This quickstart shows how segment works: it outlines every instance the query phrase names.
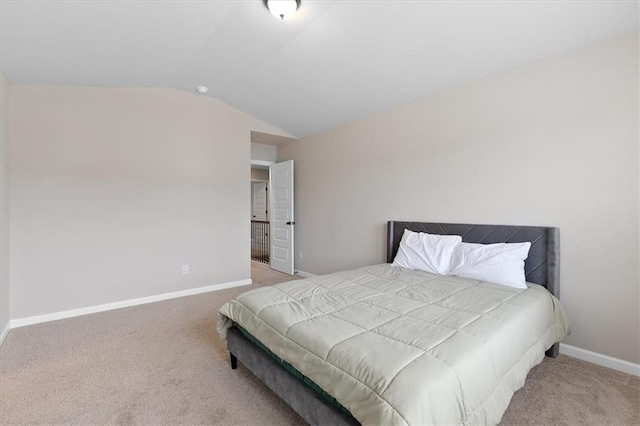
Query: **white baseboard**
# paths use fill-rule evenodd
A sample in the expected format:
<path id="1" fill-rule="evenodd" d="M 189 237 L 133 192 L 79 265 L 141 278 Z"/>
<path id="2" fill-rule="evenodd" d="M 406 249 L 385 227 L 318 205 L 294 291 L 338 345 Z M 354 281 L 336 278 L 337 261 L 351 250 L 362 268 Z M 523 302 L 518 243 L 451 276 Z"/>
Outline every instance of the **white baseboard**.
<path id="1" fill-rule="evenodd" d="M 317 275 L 311 273 L 298 270 L 294 273 L 297 275 L 304 278 L 307 278 L 312 277 Z"/>
<path id="2" fill-rule="evenodd" d="M 590 351 L 584 349 L 561 343 L 559 348 L 561 354 L 565 355 L 586 361 L 636 376 L 640 376 L 640 364 L 636 364 L 631 362 L 619 359 L 606 355 Z"/>
<path id="3" fill-rule="evenodd" d="M 146 297 L 133 299 L 81 308 L 58 312 L 49 314 L 33 316 L 10 320 L 10 328 L 14 328 L 79 316 L 112 310 L 161 301 L 226 289 L 253 284 L 251 279 L 246 279 L 237 281 L 196 288 Z"/>
<path id="4" fill-rule="evenodd" d="M 8 333 L 11 328 L 11 325 L 10 320 L 6 325 L 4 329 L 1 331 L 0 336 L 0 346 L 2 346 L 2 344 L 4 341 Z"/>

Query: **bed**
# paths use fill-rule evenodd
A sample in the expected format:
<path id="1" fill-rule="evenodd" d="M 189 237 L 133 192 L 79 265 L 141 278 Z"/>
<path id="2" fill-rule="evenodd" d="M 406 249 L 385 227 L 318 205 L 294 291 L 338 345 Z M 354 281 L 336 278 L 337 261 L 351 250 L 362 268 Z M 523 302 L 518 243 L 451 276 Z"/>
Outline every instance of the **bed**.
<path id="1" fill-rule="evenodd" d="M 456 224 L 389 221 L 387 228 L 387 263 L 265 287 L 247 292 L 222 307 L 218 315 L 218 331 L 227 341 L 232 368 L 240 361 L 310 424 L 497 424 L 506 409 L 514 392 L 522 386 L 529 370 L 542 361 L 544 354 L 554 357 L 559 353 L 557 344 L 568 332 L 568 323 L 559 301 L 559 241 L 557 228 L 543 227 Z M 487 244 L 506 242 L 531 242 L 531 247 L 524 267 L 528 289 L 520 290 L 480 281 L 407 270 L 391 265 L 405 229 L 439 235 L 460 235 L 464 242 Z"/>

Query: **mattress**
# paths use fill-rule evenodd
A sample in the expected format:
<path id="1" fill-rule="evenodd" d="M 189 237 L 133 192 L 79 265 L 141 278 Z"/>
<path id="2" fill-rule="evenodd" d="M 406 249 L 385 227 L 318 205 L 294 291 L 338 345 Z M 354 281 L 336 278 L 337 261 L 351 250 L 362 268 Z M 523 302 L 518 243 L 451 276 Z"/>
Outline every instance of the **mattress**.
<path id="1" fill-rule="evenodd" d="M 235 324 L 240 325 L 278 357 L 285 361 L 338 401 L 362 424 L 498 424 L 515 391 L 523 386 L 528 371 L 544 359 L 544 351 L 568 333 L 568 323 L 560 302 L 541 286 L 530 283 L 525 291 L 485 282 L 406 270 L 387 264 L 383 264 L 261 288 L 244 293 L 221 307 L 218 316 L 218 331 L 225 338 L 227 329 Z"/>

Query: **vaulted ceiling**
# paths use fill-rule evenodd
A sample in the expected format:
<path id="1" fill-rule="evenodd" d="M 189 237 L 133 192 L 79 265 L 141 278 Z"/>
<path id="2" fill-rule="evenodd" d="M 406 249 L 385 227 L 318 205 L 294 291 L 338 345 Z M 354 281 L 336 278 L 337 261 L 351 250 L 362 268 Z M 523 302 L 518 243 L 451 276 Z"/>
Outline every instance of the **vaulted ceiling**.
<path id="1" fill-rule="evenodd" d="M 221 100 L 299 137 L 322 131 L 366 115 L 514 67 L 638 28 L 638 2 L 538 1 L 320 1 L 302 0 L 302 7 L 292 20 L 281 22 L 270 15 L 260 0 L 226 1 L 1 1 L 0 8 L 1 66 L 9 82 L 16 84 L 116 86 L 165 86 L 194 92 L 196 84 L 210 87 L 207 95 Z"/>

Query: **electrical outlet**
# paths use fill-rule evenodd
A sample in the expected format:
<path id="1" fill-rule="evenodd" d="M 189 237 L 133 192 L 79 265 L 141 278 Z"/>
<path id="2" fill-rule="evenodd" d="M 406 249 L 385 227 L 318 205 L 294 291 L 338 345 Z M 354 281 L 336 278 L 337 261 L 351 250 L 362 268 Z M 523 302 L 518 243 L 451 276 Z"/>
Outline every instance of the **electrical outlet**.
<path id="1" fill-rule="evenodd" d="M 302 256 L 302 251 L 299 251 L 299 255 L 298 256 L 301 261 L 303 257 Z"/>
<path id="2" fill-rule="evenodd" d="M 182 265 L 182 274 L 189 274 L 189 265 Z"/>

